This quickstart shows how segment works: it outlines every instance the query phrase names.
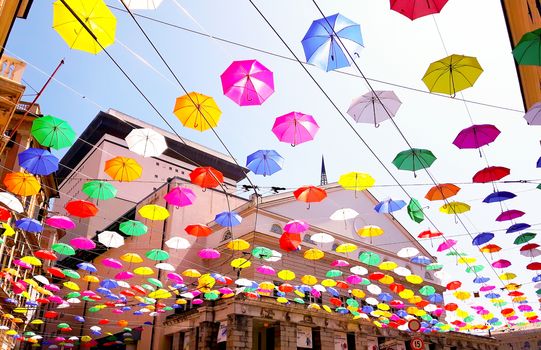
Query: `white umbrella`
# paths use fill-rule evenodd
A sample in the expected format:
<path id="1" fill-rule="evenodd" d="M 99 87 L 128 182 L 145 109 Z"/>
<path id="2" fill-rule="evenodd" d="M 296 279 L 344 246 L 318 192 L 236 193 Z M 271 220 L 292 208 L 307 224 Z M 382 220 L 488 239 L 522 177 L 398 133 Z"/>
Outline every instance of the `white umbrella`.
<path id="1" fill-rule="evenodd" d="M 102 233 L 98 234 L 98 241 L 105 246 L 111 248 L 118 248 L 124 245 L 124 238 L 119 233 L 112 231 L 103 231 Z"/>
<path id="2" fill-rule="evenodd" d="M 130 10 L 154 10 L 158 8 L 162 2 L 164 0 L 123 0 L 123 1 Z"/>
<path id="3" fill-rule="evenodd" d="M 7 192 L 4 192 L 0 193 L 0 203 L 2 203 L 10 209 L 18 213 L 22 213 L 24 210 L 22 205 L 20 201 L 13 195 Z"/>
<path id="4" fill-rule="evenodd" d="M 131 288 L 130 284 L 125 281 L 119 280 L 117 280 L 117 283 L 119 287 L 126 288 Z"/>
<path id="5" fill-rule="evenodd" d="M 393 91 L 378 91 L 372 92 L 372 91 L 353 100 L 347 112 L 356 122 L 374 124 L 377 128 L 381 122 L 395 116 L 401 104 L 401 102 Z"/>
<path id="6" fill-rule="evenodd" d="M 374 305 L 378 305 L 379 303 L 380 302 L 376 299 L 372 297 L 369 297 L 365 299 L 365 301 L 367 304 Z"/>
<path id="7" fill-rule="evenodd" d="M 397 275 L 405 277 L 406 276 L 411 275 L 411 271 L 405 267 L 399 266 L 393 270 Z"/>
<path id="8" fill-rule="evenodd" d="M 350 272 L 357 275 L 364 275 L 368 273 L 368 270 L 365 268 L 361 266 L 354 266 L 350 268 Z"/>
<path id="9" fill-rule="evenodd" d="M 69 304 L 76 304 L 81 303 L 81 300 L 77 298 L 70 298 L 66 300 Z"/>
<path id="10" fill-rule="evenodd" d="M 169 239 L 165 242 L 166 246 L 173 249 L 186 249 L 190 247 L 191 246 L 190 242 L 186 239 L 181 237 L 173 237 Z"/>
<path id="11" fill-rule="evenodd" d="M 356 217 L 360 214 L 359 213 L 353 209 L 349 208 L 345 208 L 335 211 L 330 217 L 330 219 L 334 221 L 348 220 Z"/>
<path id="12" fill-rule="evenodd" d="M 280 252 L 273 250 L 272 251 L 272 255 L 268 257 L 263 257 L 263 260 L 270 262 L 275 262 L 279 261 L 282 257 L 282 255 Z"/>
<path id="13" fill-rule="evenodd" d="M 41 275 L 36 275 L 32 277 L 39 282 L 43 283 L 41 284 L 49 285 L 50 283 L 50 282 L 45 276 Z"/>
<path id="14" fill-rule="evenodd" d="M 166 271 L 175 271 L 175 270 L 174 266 L 168 263 L 158 263 L 154 266 L 158 269 L 160 269 Z"/>
<path id="15" fill-rule="evenodd" d="M 413 247 L 407 247 L 400 249 L 397 253 L 398 256 L 404 258 L 408 258 L 413 257 L 419 254 L 419 250 Z"/>
<path id="16" fill-rule="evenodd" d="M 374 295 L 378 295 L 382 293 L 382 291 L 380 287 L 374 284 L 371 284 L 367 286 L 367 290 L 372 294 Z"/>
<path id="17" fill-rule="evenodd" d="M 331 243 L 335 241 L 334 237 L 328 234 L 324 233 L 318 233 L 311 235 L 310 239 L 314 242 L 319 243 Z"/>
<path id="18" fill-rule="evenodd" d="M 134 129 L 127 135 L 125 139 L 127 143 L 129 150 L 144 157 L 153 157 L 161 155 L 167 148 L 167 145 L 164 136 L 155 131 L 151 129 L 145 128 L 140 129 Z"/>

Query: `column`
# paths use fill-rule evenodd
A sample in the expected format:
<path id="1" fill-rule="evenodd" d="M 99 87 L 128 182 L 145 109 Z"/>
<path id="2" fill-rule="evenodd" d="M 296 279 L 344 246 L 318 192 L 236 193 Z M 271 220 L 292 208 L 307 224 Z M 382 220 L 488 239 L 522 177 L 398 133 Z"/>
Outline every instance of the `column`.
<path id="1" fill-rule="evenodd" d="M 296 350 L 297 348 L 296 342 L 297 342 L 296 328 L 295 324 L 290 323 L 286 322 L 280 322 L 279 326 L 280 328 L 280 350 Z"/>
<path id="2" fill-rule="evenodd" d="M 228 324 L 227 347 L 228 350 L 243 350 L 252 348 L 252 343 L 253 323 L 252 318 L 242 315 L 233 314 L 228 316 Z"/>
<path id="3" fill-rule="evenodd" d="M 199 324 L 199 345 L 198 350 L 208 350 L 215 349 L 217 345 L 217 339 L 219 323 L 212 322 L 208 321 L 204 321 Z"/>
<path id="4" fill-rule="evenodd" d="M 321 349 L 334 349 L 334 332 L 326 328 L 322 328 L 320 329 L 321 343 Z"/>

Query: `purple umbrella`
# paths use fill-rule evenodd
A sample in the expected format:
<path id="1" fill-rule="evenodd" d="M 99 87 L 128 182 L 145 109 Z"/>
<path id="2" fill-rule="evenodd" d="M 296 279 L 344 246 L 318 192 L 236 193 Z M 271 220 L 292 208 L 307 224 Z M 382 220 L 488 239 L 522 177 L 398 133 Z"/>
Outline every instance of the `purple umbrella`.
<path id="1" fill-rule="evenodd" d="M 506 210 L 508 211 L 503 211 L 496 219 L 496 221 L 502 222 L 503 221 L 508 221 L 513 220 L 517 218 L 522 217 L 526 213 L 519 210 Z"/>
<path id="2" fill-rule="evenodd" d="M 373 123 L 375 127 L 378 127 L 380 123 L 390 118 L 394 117 L 402 103 L 393 91 L 372 91 L 353 100 L 347 112 L 357 123 Z"/>
<path id="3" fill-rule="evenodd" d="M 312 116 L 298 112 L 292 112 L 276 118 L 272 131 L 281 142 L 289 143 L 293 146 L 312 140 L 319 129 L 319 127 L 315 120 Z"/>
<path id="4" fill-rule="evenodd" d="M 532 106 L 524 116 L 524 117 L 529 125 L 541 125 L 541 102 L 537 102 Z"/>
<path id="5" fill-rule="evenodd" d="M 497 138 L 501 131 L 493 125 L 489 124 L 483 124 L 481 125 L 474 125 L 463 130 L 459 132 L 459 133 L 453 142 L 454 145 L 460 149 L 474 149 L 479 148 L 492 142 Z"/>
<path id="6" fill-rule="evenodd" d="M 497 191 L 499 192 L 494 192 L 487 196 L 483 201 L 483 202 L 487 203 L 491 203 L 500 202 L 511 199 L 516 197 L 517 196 L 513 193 L 506 191 Z"/>
<path id="7" fill-rule="evenodd" d="M 222 73 L 221 78 L 223 90 L 224 94 L 236 103 L 241 106 L 261 105 L 265 100 L 273 94 L 274 90 L 274 86 L 273 73 L 262 64 L 256 60 L 245 60 L 241 61 L 235 61 Z"/>

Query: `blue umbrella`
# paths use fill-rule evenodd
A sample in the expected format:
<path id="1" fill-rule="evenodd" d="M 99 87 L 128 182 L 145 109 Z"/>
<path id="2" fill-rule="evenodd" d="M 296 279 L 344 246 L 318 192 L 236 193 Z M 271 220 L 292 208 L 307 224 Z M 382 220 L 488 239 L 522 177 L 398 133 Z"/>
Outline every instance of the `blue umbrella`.
<path id="1" fill-rule="evenodd" d="M 38 305 L 38 303 L 34 301 L 30 300 L 29 300 L 25 302 L 25 305 L 28 306 L 33 307 Z"/>
<path id="2" fill-rule="evenodd" d="M 489 322 L 487 323 L 493 324 L 498 322 L 499 320 L 499 319 L 495 317 L 493 318 L 492 318 L 486 321 Z"/>
<path id="3" fill-rule="evenodd" d="M 368 314 L 374 311 L 374 308 L 371 306 L 370 306 L 367 305 L 362 307 L 362 312 L 366 313 L 367 314 Z"/>
<path id="4" fill-rule="evenodd" d="M 73 317 L 75 318 L 74 319 L 79 322 L 85 322 L 85 321 L 84 317 L 77 315 Z"/>
<path id="5" fill-rule="evenodd" d="M 224 227 L 232 227 L 240 224 L 242 220 L 242 218 L 235 212 L 224 212 L 217 214 L 215 218 L 215 222 Z"/>
<path id="6" fill-rule="evenodd" d="M 40 222 L 34 219 L 30 218 L 23 218 L 19 220 L 17 220 L 15 224 L 17 228 L 25 231 L 30 232 L 38 233 L 43 231 L 43 227 L 40 223 Z"/>
<path id="7" fill-rule="evenodd" d="M 511 199 L 517 196 L 513 193 L 506 191 L 499 191 L 489 194 L 483 201 L 483 202 L 488 203 L 492 203 L 499 202 Z"/>
<path id="8" fill-rule="evenodd" d="M 104 280 L 103 280 L 99 283 L 101 287 L 103 287 L 109 289 L 113 289 L 118 287 L 119 286 L 117 282 L 118 281 L 116 281 L 112 279 L 106 279 Z"/>
<path id="9" fill-rule="evenodd" d="M 90 263 L 84 262 L 80 262 L 82 263 L 77 264 L 77 267 L 82 270 L 90 272 L 90 273 L 97 272 L 97 268 L 93 265 Z"/>
<path id="10" fill-rule="evenodd" d="M 340 295 L 340 294 L 336 289 L 331 287 L 328 287 L 326 288 L 328 293 L 335 297 L 339 297 Z"/>
<path id="11" fill-rule="evenodd" d="M 139 316 L 137 315 L 141 315 L 144 313 L 142 312 L 138 310 L 138 311 L 133 312 L 134 315 Z M 174 304 L 173 307 L 174 308 L 179 308 L 182 306 L 178 304 Z"/>
<path id="12" fill-rule="evenodd" d="M 479 246 L 484 244 L 488 242 L 493 239 L 495 235 L 492 233 L 488 232 L 484 232 L 479 234 L 472 240 L 472 245 Z"/>
<path id="13" fill-rule="evenodd" d="M 271 175 L 277 172 L 282 169 L 284 160 L 276 151 L 272 150 L 259 150 L 249 155 L 248 155 L 246 164 L 247 168 L 251 170 L 255 174 L 266 176 Z"/>
<path id="14" fill-rule="evenodd" d="M 541 157 L 540 157 L 537 162 L 536 166 L 537 168 L 541 168 Z"/>
<path id="15" fill-rule="evenodd" d="M 402 200 L 396 200 L 396 201 L 389 198 L 385 200 L 378 203 L 374 208 L 375 211 L 379 213 L 391 213 L 399 210 L 406 206 L 406 202 Z"/>
<path id="16" fill-rule="evenodd" d="M 106 295 L 107 298 L 114 300 L 119 300 L 120 298 L 120 297 L 116 295 L 111 293 L 111 294 Z"/>
<path id="17" fill-rule="evenodd" d="M 532 282 L 541 282 L 541 274 L 539 274 L 532 278 Z"/>
<path id="18" fill-rule="evenodd" d="M 348 309 L 347 309 L 343 307 L 339 307 L 335 309 L 336 312 L 342 314 L 347 314 L 349 312 Z"/>
<path id="19" fill-rule="evenodd" d="M 414 257 L 413 257 L 409 260 L 413 263 L 415 263 L 423 265 L 427 265 L 431 263 L 432 261 L 431 259 L 425 256 L 416 256 Z"/>
<path id="20" fill-rule="evenodd" d="M 398 310 L 397 312 L 396 310 L 396 315 L 402 318 L 408 315 L 408 313 L 404 310 Z"/>
<path id="21" fill-rule="evenodd" d="M 382 293 L 378 295 L 378 300 L 385 302 L 388 302 L 392 300 L 393 298 L 391 294 L 387 293 Z"/>
<path id="22" fill-rule="evenodd" d="M 59 160 L 47 150 L 35 148 L 30 148 L 18 154 L 19 165 L 24 168 L 29 172 L 33 174 L 40 175 L 48 175 L 58 170 L 58 166 Z"/>
<path id="23" fill-rule="evenodd" d="M 97 293 L 102 294 L 110 294 L 111 292 L 108 288 L 102 287 L 98 287 L 96 290 Z"/>
<path id="24" fill-rule="evenodd" d="M 497 293 L 491 292 L 492 293 L 487 293 L 485 296 L 486 298 L 491 299 L 495 299 L 500 297 L 501 295 Z"/>
<path id="25" fill-rule="evenodd" d="M 296 288 L 296 289 L 302 292 L 306 293 L 311 291 L 312 289 L 313 288 L 307 285 L 301 285 Z"/>
<path id="26" fill-rule="evenodd" d="M 435 293 L 428 297 L 428 300 L 432 303 L 439 303 L 443 302 L 443 296 L 441 294 Z"/>
<path id="27" fill-rule="evenodd" d="M 313 21 L 302 41 L 303 46 L 307 62 L 317 66 L 326 71 L 330 71 L 351 65 L 348 52 L 353 56 L 358 56 L 363 44 L 360 25 L 339 14 L 330 16 Z"/>
<path id="28" fill-rule="evenodd" d="M 506 233 L 513 233 L 524 230 L 531 227 L 532 226 L 526 223 L 518 223 L 510 226 L 506 231 Z"/>
<path id="29" fill-rule="evenodd" d="M 479 276 L 479 277 L 474 278 L 473 282 L 477 284 L 480 284 L 488 282 L 491 279 L 488 277 Z"/>

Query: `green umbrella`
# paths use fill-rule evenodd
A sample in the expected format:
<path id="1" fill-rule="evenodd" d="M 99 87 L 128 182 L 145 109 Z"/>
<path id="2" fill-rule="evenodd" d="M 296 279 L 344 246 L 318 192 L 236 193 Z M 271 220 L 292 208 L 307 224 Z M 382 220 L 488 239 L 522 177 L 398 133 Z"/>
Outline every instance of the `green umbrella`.
<path id="1" fill-rule="evenodd" d="M 70 147 L 73 143 L 76 137 L 75 132 L 67 122 L 49 115 L 47 115 L 40 118 L 34 119 L 31 130 L 32 135 L 41 145 L 59 150 L 63 148 Z"/>
<path id="2" fill-rule="evenodd" d="M 214 291 L 210 292 L 204 293 L 204 298 L 207 300 L 215 300 L 219 299 L 219 295 L 215 292 Z"/>
<path id="3" fill-rule="evenodd" d="M 427 314 L 420 316 L 421 318 L 422 319 L 427 322 L 430 322 L 433 318 L 428 314 Z"/>
<path id="4" fill-rule="evenodd" d="M 87 182 L 82 185 L 82 191 L 91 198 L 96 199 L 103 200 L 107 200 L 116 197 L 117 189 L 111 184 L 109 182 L 97 180 Z"/>
<path id="5" fill-rule="evenodd" d="M 413 221 L 417 223 L 421 223 L 425 218 L 423 210 L 418 200 L 417 200 L 412 197 L 407 207 L 407 211 L 409 216 Z"/>
<path id="6" fill-rule="evenodd" d="M 66 276 L 71 278 L 78 279 L 81 277 L 80 274 L 73 270 L 69 269 L 65 269 L 61 271 L 66 275 Z"/>
<path id="7" fill-rule="evenodd" d="M 537 189 L 541 189 L 541 183 L 537 185 L 536 188 Z"/>
<path id="8" fill-rule="evenodd" d="M 328 272 L 327 270 L 326 276 L 327 278 L 331 278 L 338 277 L 342 276 L 343 274 L 341 271 L 337 270 L 329 270 Z"/>
<path id="9" fill-rule="evenodd" d="M 59 323 L 57 326 L 57 328 L 68 328 L 70 327 L 69 324 L 65 323 Z"/>
<path id="10" fill-rule="evenodd" d="M 498 307 L 502 307 L 508 304 L 506 303 L 508 302 L 506 302 L 502 300 L 500 301 L 494 302 L 493 305 Z"/>
<path id="11" fill-rule="evenodd" d="M 442 269 L 444 267 L 443 264 L 436 263 L 432 263 L 426 266 L 425 265 L 425 269 L 429 271 L 438 270 Z"/>
<path id="12" fill-rule="evenodd" d="M 366 278 L 362 278 L 362 281 L 358 284 L 363 285 L 369 285 L 371 284 L 370 280 L 369 280 Z"/>
<path id="13" fill-rule="evenodd" d="M 36 333 L 35 333 L 31 331 L 27 331 L 22 334 L 26 337 L 31 337 L 36 336 Z"/>
<path id="14" fill-rule="evenodd" d="M 154 291 L 155 289 L 154 287 L 148 284 L 142 284 L 141 286 L 145 289 L 146 289 L 150 291 Z M 161 287 L 161 282 L 158 281 L 160 284 Z M 152 280 L 154 280 L 153 278 Z"/>
<path id="15" fill-rule="evenodd" d="M 96 301 L 88 296 L 83 296 L 81 299 L 84 301 L 90 302 L 94 302 Z M 99 310 L 100 309 L 96 310 L 99 311 Z"/>
<path id="16" fill-rule="evenodd" d="M 119 226 L 119 230 L 123 233 L 129 236 L 140 236 L 146 234 L 148 230 L 148 227 L 139 221 L 135 220 L 127 220 L 129 221 L 122 222 Z"/>
<path id="17" fill-rule="evenodd" d="M 264 247 L 255 247 L 252 251 L 252 255 L 257 258 L 267 258 L 272 257 L 272 250 L 268 248 Z"/>
<path id="18" fill-rule="evenodd" d="M 412 148 L 399 153 L 392 162 L 399 170 L 404 170 L 413 171 L 415 176 L 416 176 L 415 172 L 418 170 L 428 168 L 432 165 L 436 158 L 433 153 L 429 150 Z"/>
<path id="19" fill-rule="evenodd" d="M 373 266 L 377 266 L 381 262 L 381 258 L 378 254 L 368 251 L 361 253 L 358 258 L 362 263 Z"/>
<path id="20" fill-rule="evenodd" d="M 162 282 L 157 279 L 153 278 L 147 278 L 148 282 L 160 288 L 164 287 L 163 286 Z"/>
<path id="21" fill-rule="evenodd" d="M 74 248 L 64 243 L 56 243 L 52 245 L 52 250 L 53 250 L 58 253 L 64 255 L 73 255 L 76 253 L 75 252 Z"/>
<path id="22" fill-rule="evenodd" d="M 463 252 L 453 251 L 451 251 L 447 253 L 446 256 L 455 256 L 462 257 L 467 256 L 467 254 Z"/>
<path id="23" fill-rule="evenodd" d="M 528 242 L 536 237 L 536 235 L 535 233 L 527 232 L 520 235 L 514 240 L 514 244 L 517 245 L 523 244 Z"/>
<path id="24" fill-rule="evenodd" d="M 537 29 L 537 30 L 524 34 L 519 42 L 513 50 L 513 55 L 515 59 L 519 65 L 530 65 L 541 66 L 541 29 Z"/>
<path id="25" fill-rule="evenodd" d="M 76 292 L 69 292 L 71 293 L 67 293 L 64 297 L 65 299 L 76 298 L 80 297 L 81 295 L 80 293 Z"/>
<path id="26" fill-rule="evenodd" d="M 475 319 L 473 315 L 470 315 L 468 316 L 463 319 L 465 321 L 463 322 L 469 323 L 473 321 L 475 320 L 473 319 Z"/>
<path id="27" fill-rule="evenodd" d="M 87 310 L 90 312 L 96 312 L 100 311 L 100 308 L 96 306 L 92 306 L 94 307 L 91 307 Z"/>
<path id="28" fill-rule="evenodd" d="M 469 273 L 476 273 L 481 271 L 485 268 L 484 267 L 483 265 L 473 265 L 475 266 L 470 266 L 466 268 L 466 272 Z"/>
<path id="29" fill-rule="evenodd" d="M 539 289 L 537 289 L 535 293 L 539 295 L 541 295 L 541 288 Z"/>
<path id="30" fill-rule="evenodd" d="M 350 298 L 349 297 L 346 301 L 346 303 L 348 306 L 355 307 L 355 308 L 359 307 L 359 304 L 357 300 Z"/>
<path id="31" fill-rule="evenodd" d="M 148 259 L 156 261 L 165 260 L 166 260 L 169 258 L 169 254 L 165 251 L 160 249 L 153 249 L 145 253 L 145 255 Z"/>
<path id="32" fill-rule="evenodd" d="M 435 288 L 429 285 L 424 285 L 419 291 L 420 294 L 425 296 L 429 296 L 434 294 L 436 292 Z"/>
<path id="33" fill-rule="evenodd" d="M 305 301 L 302 299 L 298 297 L 297 297 L 293 299 L 293 301 L 299 304 L 305 304 Z"/>
<path id="34" fill-rule="evenodd" d="M 167 306 L 165 307 L 161 310 L 168 311 L 172 311 L 174 310 L 171 306 Z M 214 292 L 213 294 L 215 294 Z"/>

